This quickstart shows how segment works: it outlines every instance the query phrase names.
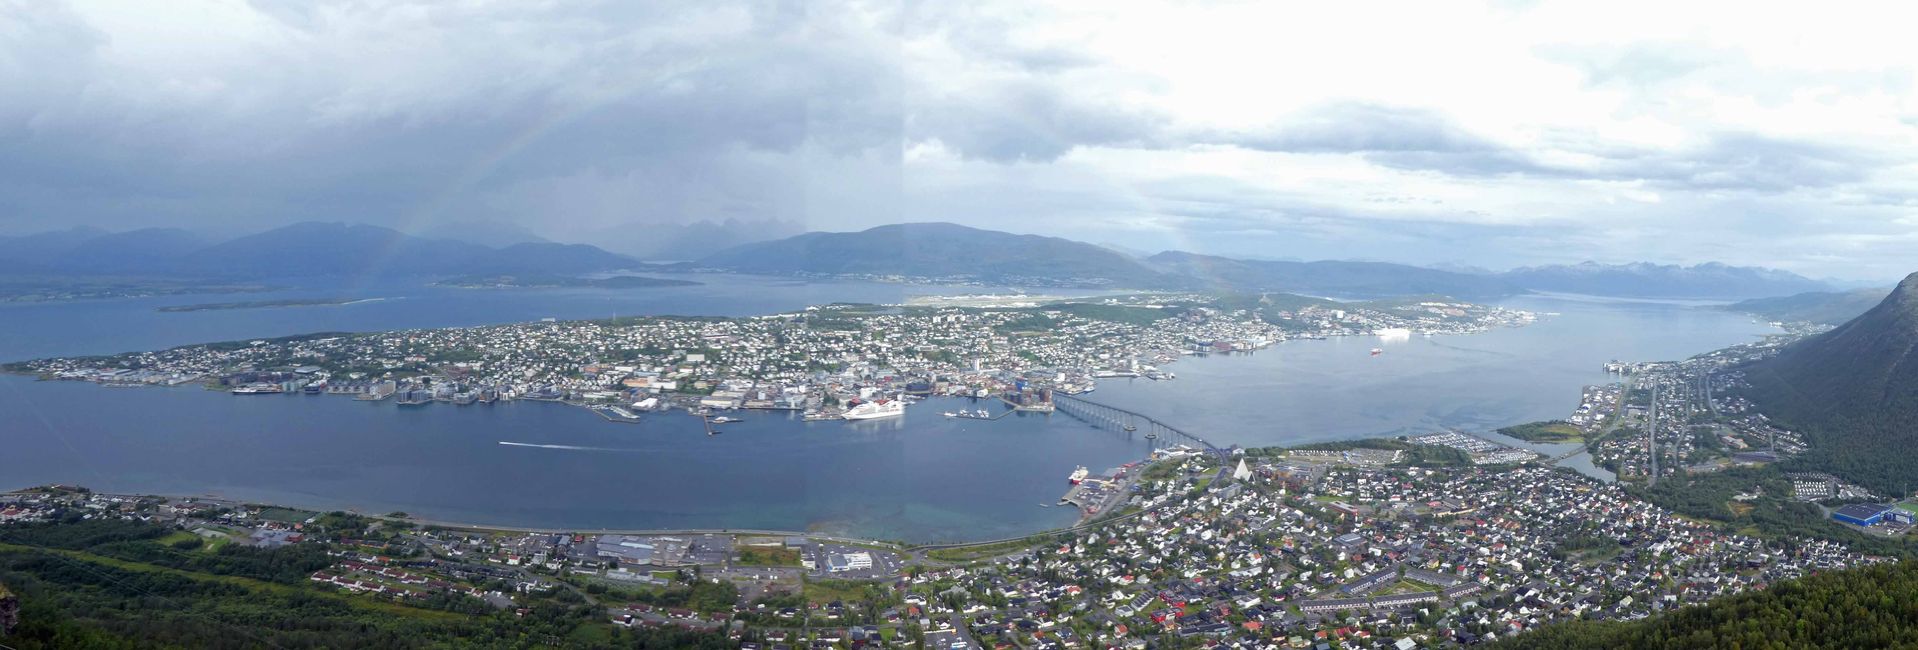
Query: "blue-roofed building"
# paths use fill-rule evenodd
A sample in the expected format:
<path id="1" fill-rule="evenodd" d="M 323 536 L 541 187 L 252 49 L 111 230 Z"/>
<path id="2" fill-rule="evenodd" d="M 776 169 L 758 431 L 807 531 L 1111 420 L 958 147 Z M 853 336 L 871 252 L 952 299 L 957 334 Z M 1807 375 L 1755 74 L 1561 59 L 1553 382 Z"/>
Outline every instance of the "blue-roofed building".
<path id="1" fill-rule="evenodd" d="M 1860 526 L 1870 526 L 1881 522 L 1892 507 L 1887 505 L 1879 504 L 1852 504 L 1841 507 L 1832 514 L 1835 520 Z"/>

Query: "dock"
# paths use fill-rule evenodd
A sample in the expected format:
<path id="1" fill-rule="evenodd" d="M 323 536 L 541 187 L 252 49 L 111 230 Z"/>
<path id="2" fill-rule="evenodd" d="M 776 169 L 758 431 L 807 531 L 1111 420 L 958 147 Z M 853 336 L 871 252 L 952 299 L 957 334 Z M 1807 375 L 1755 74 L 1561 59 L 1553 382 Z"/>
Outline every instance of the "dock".
<path id="1" fill-rule="evenodd" d="M 620 423 L 637 424 L 641 422 L 640 417 L 632 412 L 622 408 L 616 407 L 600 406 L 602 407 L 589 407 L 590 410 L 610 422 Z"/>
<path id="2" fill-rule="evenodd" d="M 973 420 L 994 421 L 1011 415 L 1019 411 L 1014 409 L 983 417 L 961 411 L 960 413 L 946 416 L 949 419 Z"/>

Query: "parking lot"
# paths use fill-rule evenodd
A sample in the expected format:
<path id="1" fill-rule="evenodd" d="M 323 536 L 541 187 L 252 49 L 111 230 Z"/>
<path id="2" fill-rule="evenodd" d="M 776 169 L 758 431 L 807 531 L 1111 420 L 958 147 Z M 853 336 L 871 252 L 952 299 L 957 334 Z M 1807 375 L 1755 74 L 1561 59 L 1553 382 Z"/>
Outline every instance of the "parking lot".
<path id="1" fill-rule="evenodd" d="M 834 543 L 810 543 L 802 551 L 802 557 L 812 566 L 811 575 L 818 577 L 827 577 L 839 579 L 879 579 L 897 575 L 903 568 L 903 560 L 897 553 Z M 858 566 L 856 562 L 849 569 L 847 559 L 861 556 L 870 557 L 870 567 Z"/>

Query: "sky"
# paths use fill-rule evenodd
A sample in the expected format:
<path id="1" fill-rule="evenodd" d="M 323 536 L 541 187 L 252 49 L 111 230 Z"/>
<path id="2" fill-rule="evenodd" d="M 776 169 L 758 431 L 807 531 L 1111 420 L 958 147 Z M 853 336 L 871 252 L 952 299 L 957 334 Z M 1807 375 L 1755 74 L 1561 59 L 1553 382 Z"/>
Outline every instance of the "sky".
<path id="1" fill-rule="evenodd" d="M 1888 280 L 1918 268 L 1918 51 L 1907 34 L 1918 11 L 1903 3 L 1533 2 L 737 2 L 234 0 L 112 1 L 0 0 L 0 234 L 89 225 L 116 230 L 167 225 L 235 235 L 303 220 L 362 221 L 415 231 L 471 220 L 514 222 L 555 240 L 580 240 L 625 224 L 778 219 L 825 231 L 924 220 L 1065 237 L 1147 252 L 1176 249 L 1261 258 L 1374 260 L 1495 268 L 1578 261 L 1758 264 L 1825 278 Z"/>

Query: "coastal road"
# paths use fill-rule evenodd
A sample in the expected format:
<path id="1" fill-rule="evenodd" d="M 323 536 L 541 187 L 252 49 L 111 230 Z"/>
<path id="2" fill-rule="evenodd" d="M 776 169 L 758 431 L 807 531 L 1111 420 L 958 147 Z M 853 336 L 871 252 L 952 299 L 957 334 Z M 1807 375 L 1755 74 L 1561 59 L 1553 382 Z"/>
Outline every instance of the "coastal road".
<path id="1" fill-rule="evenodd" d="M 354 512 L 364 517 L 400 523 L 466 530 L 531 534 L 581 534 L 604 535 L 667 536 L 732 535 L 778 537 L 797 537 L 846 544 L 894 549 L 903 549 L 903 545 L 894 542 L 793 531 L 750 529 L 602 529 L 579 528 L 560 529 L 487 525 L 414 518 L 397 518 Z"/>

